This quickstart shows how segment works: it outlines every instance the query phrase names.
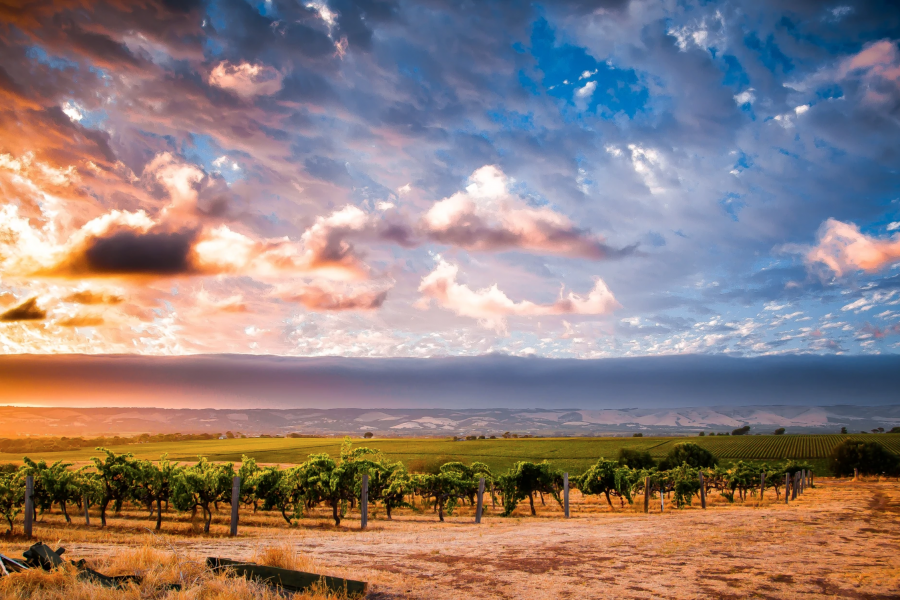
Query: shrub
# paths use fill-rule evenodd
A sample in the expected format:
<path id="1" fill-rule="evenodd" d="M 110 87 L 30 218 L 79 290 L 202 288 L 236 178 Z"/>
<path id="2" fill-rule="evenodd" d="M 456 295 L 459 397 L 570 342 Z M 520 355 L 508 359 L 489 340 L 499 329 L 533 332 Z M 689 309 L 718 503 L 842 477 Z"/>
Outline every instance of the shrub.
<path id="1" fill-rule="evenodd" d="M 633 437 L 643 437 L 643 433 L 635 433 L 634 432 Z"/>
<path id="2" fill-rule="evenodd" d="M 618 464 L 622 466 L 627 466 L 633 469 L 649 469 L 655 467 L 656 463 L 648 451 L 629 448 L 620 448 L 618 455 Z"/>
<path id="3" fill-rule="evenodd" d="M 688 442 L 684 442 L 675 445 L 665 458 L 660 463 L 659 470 L 668 470 L 680 466 L 685 463 L 694 468 L 705 468 L 717 465 L 717 460 L 710 451 L 698 445 Z"/>
<path id="4" fill-rule="evenodd" d="M 829 466 L 832 473 L 836 476 L 847 476 L 853 474 L 855 467 L 862 474 L 887 474 L 892 475 L 900 472 L 900 459 L 886 449 L 880 443 L 872 441 L 846 440 L 834 448 L 829 459 Z"/>

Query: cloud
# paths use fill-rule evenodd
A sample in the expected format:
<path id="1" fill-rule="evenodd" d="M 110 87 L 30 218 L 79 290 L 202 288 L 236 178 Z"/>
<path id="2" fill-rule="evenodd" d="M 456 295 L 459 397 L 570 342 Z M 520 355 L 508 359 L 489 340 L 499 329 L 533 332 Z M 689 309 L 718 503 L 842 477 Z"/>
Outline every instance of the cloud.
<path id="1" fill-rule="evenodd" d="M 46 312 L 37 305 L 37 297 L 29 299 L 18 305 L 0 314 L 0 321 L 7 322 L 42 320 L 46 318 Z"/>
<path id="2" fill-rule="evenodd" d="M 819 228 L 816 245 L 805 251 L 805 260 L 809 265 L 823 264 L 838 277 L 859 270 L 874 272 L 900 260 L 900 234 L 888 239 L 880 239 L 862 233 L 857 225 L 829 219 Z"/>
<path id="3" fill-rule="evenodd" d="M 87 314 L 80 314 L 62 319 L 56 322 L 57 325 L 64 327 L 95 327 L 104 324 L 104 320 L 102 316 Z"/>
<path id="4" fill-rule="evenodd" d="M 739 106 L 747 105 L 751 105 L 756 101 L 755 90 L 752 88 L 748 88 L 748 89 L 735 95 L 734 96 L 735 103 Z"/>
<path id="5" fill-rule="evenodd" d="M 431 239 L 440 243 L 457 246 L 470 250 L 491 251 L 515 249 L 538 253 L 546 253 L 597 259 L 613 257 L 629 252 L 634 249 L 618 250 L 612 249 L 600 238 L 585 230 L 576 227 L 569 218 L 548 207 L 531 207 L 510 193 L 508 177 L 496 166 L 490 165 L 479 168 L 473 173 L 464 192 L 459 192 L 434 204 L 422 218 L 422 228 Z"/>
<path id="6" fill-rule="evenodd" d="M 872 104 L 882 104 L 896 102 L 900 89 L 900 52 L 895 41 L 884 39 L 867 45 L 858 53 L 842 61 L 838 67 L 837 74 L 839 79 L 859 78 L 864 85 L 865 92 L 863 98 L 865 102 Z"/>
<path id="7" fill-rule="evenodd" d="M 442 307 L 452 311 L 459 315 L 475 318 L 487 326 L 499 330 L 505 329 L 505 319 L 509 316 L 541 316 L 570 314 L 591 315 L 601 315 L 610 313 L 620 306 L 604 282 L 598 278 L 588 296 L 579 296 L 571 292 L 563 298 L 561 290 L 559 299 L 551 304 L 536 304 L 527 300 L 516 302 L 512 300 L 494 284 L 490 287 L 479 290 L 472 290 L 468 285 L 457 283 L 458 267 L 439 258 L 437 267 L 422 279 L 419 289 L 424 301 L 418 306 L 426 307 L 433 299 Z"/>
<path id="8" fill-rule="evenodd" d="M 252 64 L 245 62 L 237 64 L 232 64 L 227 61 L 223 61 L 214 67 L 209 76 L 209 84 L 232 92 L 243 98 L 251 98 L 262 95 L 271 95 L 282 89 L 283 75 L 272 67 L 259 64 Z"/>
<path id="9" fill-rule="evenodd" d="M 387 297 L 388 290 L 336 290 L 333 285 L 323 283 L 317 283 L 304 286 L 300 291 L 281 296 L 286 300 L 299 302 L 311 311 L 336 311 L 373 310 L 381 308 Z"/>
<path id="10" fill-rule="evenodd" d="M 588 81 L 585 85 L 576 89 L 574 93 L 574 101 L 579 110 L 586 110 L 587 107 L 597 87 L 597 81 Z"/>
<path id="11" fill-rule="evenodd" d="M 63 301 L 86 305 L 108 304 L 113 305 L 118 304 L 124 301 L 123 297 L 119 295 L 108 294 L 99 292 L 94 292 L 90 290 L 82 290 L 74 292 L 68 296 L 64 297 Z"/>

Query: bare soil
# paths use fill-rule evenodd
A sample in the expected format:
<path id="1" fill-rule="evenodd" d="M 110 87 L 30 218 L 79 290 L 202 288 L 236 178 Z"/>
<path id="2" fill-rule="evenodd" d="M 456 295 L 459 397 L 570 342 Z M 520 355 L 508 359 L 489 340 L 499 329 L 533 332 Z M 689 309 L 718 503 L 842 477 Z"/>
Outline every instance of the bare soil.
<path id="1" fill-rule="evenodd" d="M 80 535 L 72 527 L 45 525 L 44 540 L 55 534 L 72 558 L 102 558 L 131 547 L 152 542 L 181 556 L 219 556 L 250 560 L 264 545 L 288 543 L 325 573 L 371 580 L 370 598 L 395 599 L 507 598 L 512 599 L 576 598 L 821 598 L 900 599 L 900 482 L 892 481 L 859 481 L 819 479 L 816 486 L 786 507 L 770 490 L 761 506 L 757 497 L 730 505 L 718 499 L 705 511 L 696 506 L 679 510 L 667 507 L 661 515 L 657 498 L 650 514 L 644 514 L 641 496 L 633 506 L 607 508 L 605 500 L 574 498 L 573 518 L 563 519 L 558 507 L 538 505 L 539 517 L 486 517 L 481 525 L 475 525 L 468 508 L 440 524 L 431 513 L 405 512 L 391 521 L 372 519 L 368 530 L 360 532 L 357 521 L 346 520 L 347 527 L 336 528 L 311 520 L 291 529 L 270 516 L 265 524 L 255 514 L 245 518 L 238 538 L 173 535 L 116 534 L 114 525 L 103 534 Z M 0 545 L 10 551 L 28 546 L 22 540 Z"/>

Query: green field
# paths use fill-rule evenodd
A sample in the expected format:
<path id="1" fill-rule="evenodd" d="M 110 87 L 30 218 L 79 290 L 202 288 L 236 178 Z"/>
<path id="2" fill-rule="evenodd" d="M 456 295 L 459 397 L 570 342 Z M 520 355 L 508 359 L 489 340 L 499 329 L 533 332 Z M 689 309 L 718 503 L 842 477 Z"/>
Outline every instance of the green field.
<path id="1" fill-rule="evenodd" d="M 377 448 L 393 460 L 402 460 L 414 471 L 453 460 L 486 462 L 493 470 L 504 470 L 521 460 L 541 461 L 546 458 L 559 468 L 579 474 L 600 457 L 614 458 L 622 447 L 646 449 L 656 458 L 663 457 L 677 442 L 690 441 L 709 449 L 724 464 L 739 460 L 761 460 L 802 459 L 809 460 L 821 471 L 832 448 L 845 439 L 875 440 L 893 452 L 900 455 L 900 434 L 856 435 L 835 435 L 742 436 L 631 438 L 547 438 L 486 440 L 455 442 L 448 439 L 423 438 L 354 440 L 354 445 Z M 336 456 L 340 451 L 341 438 L 251 438 L 245 439 L 150 443 L 111 447 L 116 452 L 132 452 L 137 458 L 157 459 L 166 452 L 172 460 L 189 462 L 202 455 L 212 461 L 239 462 L 244 453 L 262 463 L 300 463 L 313 453 L 326 453 Z M 84 449 L 75 451 L 29 453 L 30 458 L 84 462 L 97 454 L 97 450 Z M 22 456 L 0 453 L 0 462 L 21 462 Z"/>

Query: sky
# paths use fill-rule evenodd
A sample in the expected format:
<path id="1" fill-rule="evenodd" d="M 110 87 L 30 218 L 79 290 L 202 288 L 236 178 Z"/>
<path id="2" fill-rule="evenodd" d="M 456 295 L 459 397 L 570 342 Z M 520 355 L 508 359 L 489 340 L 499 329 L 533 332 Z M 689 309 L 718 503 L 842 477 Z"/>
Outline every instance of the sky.
<path id="1" fill-rule="evenodd" d="M 307 357 L 447 357 L 491 354 L 582 359 L 718 353 L 743 357 L 785 354 L 898 354 L 900 347 L 900 10 L 894 2 L 562 0 L 542 3 L 375 0 L 286 0 L 134 1 L 41 0 L 0 4 L 0 354 L 256 354 Z"/>

